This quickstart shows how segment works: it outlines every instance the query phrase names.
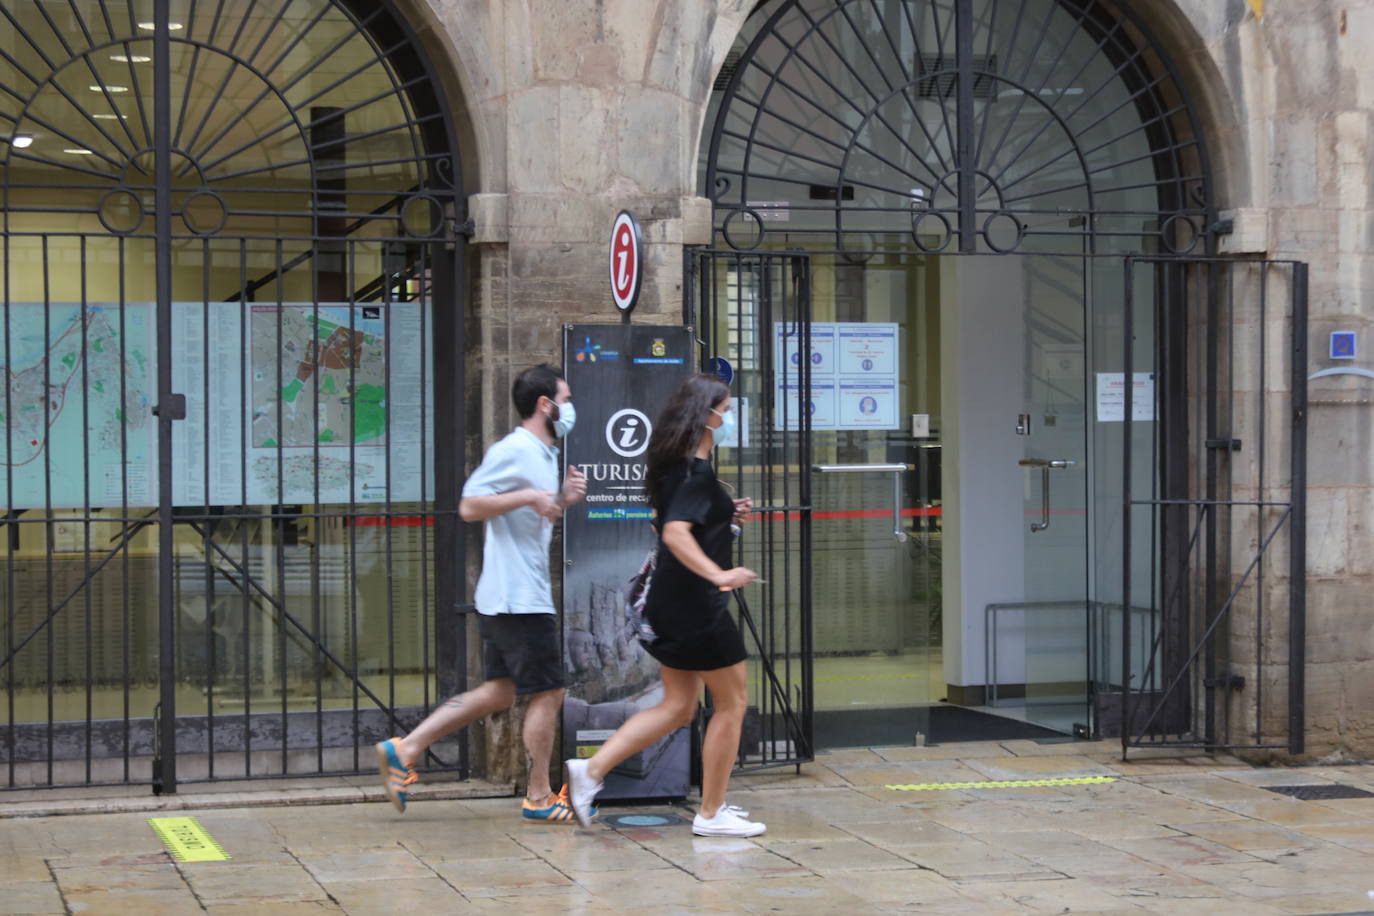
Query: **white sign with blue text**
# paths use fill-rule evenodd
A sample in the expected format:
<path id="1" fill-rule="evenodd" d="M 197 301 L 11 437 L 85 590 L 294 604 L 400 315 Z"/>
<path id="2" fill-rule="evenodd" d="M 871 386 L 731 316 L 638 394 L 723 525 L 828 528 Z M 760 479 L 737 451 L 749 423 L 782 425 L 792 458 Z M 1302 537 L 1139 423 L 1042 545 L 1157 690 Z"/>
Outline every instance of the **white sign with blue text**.
<path id="1" fill-rule="evenodd" d="M 809 354 L 810 390 L 804 398 L 799 395 L 802 379 L 801 329 L 795 323 L 775 322 L 776 393 L 775 430 L 798 430 L 803 409 L 810 414 L 812 430 L 898 429 L 898 360 L 899 326 L 895 323 L 816 322 L 811 325 Z"/>

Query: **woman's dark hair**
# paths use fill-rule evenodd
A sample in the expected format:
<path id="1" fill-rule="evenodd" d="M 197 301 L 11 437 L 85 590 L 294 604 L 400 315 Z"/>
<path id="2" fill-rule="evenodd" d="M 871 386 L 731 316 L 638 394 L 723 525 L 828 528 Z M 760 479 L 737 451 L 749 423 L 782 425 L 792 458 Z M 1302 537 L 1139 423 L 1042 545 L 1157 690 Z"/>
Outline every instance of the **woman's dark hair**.
<path id="1" fill-rule="evenodd" d="M 658 413 L 648 445 L 646 482 L 645 486 L 649 504 L 654 510 L 659 510 L 664 477 L 676 465 L 690 456 L 697 446 L 705 428 L 708 415 L 714 406 L 730 396 L 729 387 L 716 375 L 698 374 L 684 379 L 673 392 Z"/>
<path id="2" fill-rule="evenodd" d="M 512 397 L 514 405 L 522 419 L 527 419 L 534 414 L 539 397 L 547 397 L 552 401 L 556 399 L 558 383 L 563 377 L 556 369 L 546 363 L 525 369 L 517 376 L 512 389 Z"/>

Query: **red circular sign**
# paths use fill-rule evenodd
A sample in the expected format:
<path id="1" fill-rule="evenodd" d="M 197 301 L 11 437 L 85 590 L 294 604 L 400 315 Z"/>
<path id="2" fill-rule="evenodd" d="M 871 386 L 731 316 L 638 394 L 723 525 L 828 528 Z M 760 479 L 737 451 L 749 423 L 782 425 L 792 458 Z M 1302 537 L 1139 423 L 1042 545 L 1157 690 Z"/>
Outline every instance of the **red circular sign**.
<path id="1" fill-rule="evenodd" d="M 643 251 L 642 237 L 638 221 L 627 211 L 621 211 L 616 218 L 611 235 L 609 273 L 613 301 L 620 310 L 628 311 L 635 305 L 640 289 L 642 277 Z"/>

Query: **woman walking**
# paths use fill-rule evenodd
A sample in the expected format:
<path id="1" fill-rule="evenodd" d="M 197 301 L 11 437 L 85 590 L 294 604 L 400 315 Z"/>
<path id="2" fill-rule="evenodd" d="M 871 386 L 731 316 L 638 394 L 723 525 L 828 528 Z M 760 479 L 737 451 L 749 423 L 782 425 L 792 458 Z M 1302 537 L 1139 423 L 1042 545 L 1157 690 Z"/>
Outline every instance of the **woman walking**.
<path id="1" fill-rule="evenodd" d="M 643 646 L 660 663 L 664 695 L 657 705 L 634 714 L 587 760 L 567 760 L 570 802 L 581 825 L 588 826 L 593 801 L 607 773 L 625 759 L 693 720 L 703 683 L 710 692 L 714 709 L 704 738 L 701 805 L 692 825 L 696 835 L 749 837 L 764 833 L 766 825 L 747 820 L 747 813 L 725 803 L 726 788 L 737 754 L 747 698 L 744 642 L 729 612 L 730 593 L 757 578 L 751 569 L 730 566 L 735 523 L 742 522 L 752 504 L 749 499 L 732 500 L 717 479 L 708 459 L 713 444 L 730 436 L 736 419 L 728 387 L 714 375 L 695 375 L 681 382 L 657 417 L 648 448 L 646 490 L 659 536 L 658 557 L 643 613 L 655 636 Z"/>

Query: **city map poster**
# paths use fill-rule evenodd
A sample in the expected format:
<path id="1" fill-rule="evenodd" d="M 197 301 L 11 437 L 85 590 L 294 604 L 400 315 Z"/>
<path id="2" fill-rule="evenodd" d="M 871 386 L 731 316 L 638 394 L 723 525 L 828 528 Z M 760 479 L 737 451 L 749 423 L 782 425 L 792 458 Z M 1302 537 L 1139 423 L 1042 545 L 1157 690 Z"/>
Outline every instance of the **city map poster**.
<path id="1" fill-rule="evenodd" d="M 154 312 L 150 304 L 11 302 L 0 313 L 0 424 L 9 434 L 0 449 L 0 506 L 16 509 L 155 505 L 157 500 L 156 423 L 151 411 L 157 392 Z"/>
<path id="2" fill-rule="evenodd" d="M 188 417 L 173 428 L 174 502 L 179 505 L 237 505 L 373 503 L 416 501 L 433 497 L 433 441 L 432 358 L 422 350 L 432 339 L 420 302 L 382 304 L 249 303 L 245 309 L 234 303 L 196 304 L 174 310 L 174 337 L 183 343 L 182 357 L 173 364 L 174 390 L 188 393 Z"/>
<path id="3" fill-rule="evenodd" d="M 172 502 L 185 506 L 414 501 L 433 496 L 431 361 L 420 357 L 422 346 L 432 339 L 419 303 L 350 304 L 173 303 L 173 391 L 187 395 L 187 418 L 173 424 Z M 158 496 L 156 401 L 155 305 L 13 303 L 7 310 L 8 353 L 0 404 L 9 432 L 0 502 L 12 508 L 156 505 Z"/>

